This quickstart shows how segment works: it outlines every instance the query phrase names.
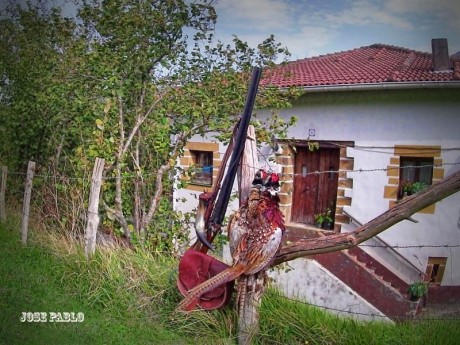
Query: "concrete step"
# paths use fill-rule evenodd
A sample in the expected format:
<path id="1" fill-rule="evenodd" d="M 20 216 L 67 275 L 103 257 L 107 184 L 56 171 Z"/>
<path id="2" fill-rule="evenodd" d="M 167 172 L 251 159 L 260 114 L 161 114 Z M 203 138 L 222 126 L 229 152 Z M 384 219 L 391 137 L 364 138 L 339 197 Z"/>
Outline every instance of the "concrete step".
<path id="1" fill-rule="evenodd" d="M 412 317 L 417 309 L 417 304 L 408 300 L 406 296 L 401 293 L 400 290 L 396 289 L 387 281 L 377 275 L 361 263 L 358 262 L 347 253 L 343 252 L 334 252 L 311 257 L 324 267 L 363 298 L 374 306 L 383 313 L 394 320 L 404 320 Z"/>
<path id="2" fill-rule="evenodd" d="M 355 260 L 371 271 L 377 276 L 381 277 L 382 280 L 391 284 L 391 286 L 400 292 L 403 296 L 407 296 L 407 292 L 408 284 L 402 280 L 391 271 L 368 254 L 358 247 L 348 249 L 347 254 L 349 255 Z"/>
<path id="3" fill-rule="evenodd" d="M 398 282 L 391 281 L 391 279 L 385 278 L 389 276 L 384 274 L 379 274 L 374 267 L 370 267 L 365 263 L 358 260 L 357 259 L 355 255 L 349 253 L 345 250 L 346 251 L 342 251 L 351 258 L 358 265 L 369 272 L 370 273 L 377 279 L 381 280 L 382 284 L 384 284 L 390 288 L 394 289 L 397 293 L 401 294 L 402 297 L 406 296 L 406 293 L 407 289 Z"/>

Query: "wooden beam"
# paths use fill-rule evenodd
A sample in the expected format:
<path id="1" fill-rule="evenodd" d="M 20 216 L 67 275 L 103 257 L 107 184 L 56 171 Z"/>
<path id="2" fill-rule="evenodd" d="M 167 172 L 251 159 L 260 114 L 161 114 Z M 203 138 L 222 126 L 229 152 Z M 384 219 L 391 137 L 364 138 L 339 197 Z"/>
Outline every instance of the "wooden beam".
<path id="1" fill-rule="evenodd" d="M 371 238 L 403 220 L 410 219 L 411 215 L 459 191 L 460 191 L 460 171 L 459 171 L 413 195 L 403 199 L 394 207 L 365 224 L 352 232 L 321 237 L 320 238 L 304 239 L 284 244 L 277 255 L 272 265 L 273 266 L 301 257 L 337 251 L 353 247 Z"/>

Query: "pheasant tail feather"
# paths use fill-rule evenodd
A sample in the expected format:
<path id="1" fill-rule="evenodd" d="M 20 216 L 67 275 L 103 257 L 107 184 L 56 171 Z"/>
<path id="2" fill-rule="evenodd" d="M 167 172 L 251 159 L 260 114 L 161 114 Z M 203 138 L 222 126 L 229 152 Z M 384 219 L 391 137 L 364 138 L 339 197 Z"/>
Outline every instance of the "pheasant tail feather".
<path id="1" fill-rule="evenodd" d="M 240 276 L 243 272 L 244 266 L 240 264 L 227 269 L 223 271 L 211 278 L 202 283 L 189 291 L 186 297 L 180 302 L 176 308 L 176 311 L 184 310 L 189 311 L 193 310 L 197 304 L 200 297 L 206 293 L 213 290 L 219 286 L 234 280 Z"/>

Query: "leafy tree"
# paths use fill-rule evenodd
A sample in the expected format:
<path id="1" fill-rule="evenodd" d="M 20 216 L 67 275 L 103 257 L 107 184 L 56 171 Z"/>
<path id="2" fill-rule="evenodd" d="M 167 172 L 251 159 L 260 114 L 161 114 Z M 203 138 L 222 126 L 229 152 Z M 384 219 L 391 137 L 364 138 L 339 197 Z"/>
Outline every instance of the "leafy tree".
<path id="1" fill-rule="evenodd" d="M 41 15 L 39 6 L 23 10 L 18 6 L 10 10 L 9 16 L 3 16 L 0 23 L 2 29 L 0 34 L 1 50 L 0 60 L 1 82 L 0 86 L 2 126 L 2 160 L 16 170 L 24 163 L 23 158 L 42 161 L 49 157 L 52 146 L 58 138 L 59 129 L 63 124 L 63 117 L 59 110 L 62 106 L 63 97 L 54 97 L 59 89 L 58 85 L 60 73 L 64 67 L 63 58 L 66 49 L 72 39 L 72 32 L 75 26 L 69 21 L 64 21 L 56 10 L 48 13 L 46 17 Z"/>
<path id="2" fill-rule="evenodd" d="M 254 49 L 235 36 L 232 44 L 214 43 L 212 28 L 218 18 L 211 1 L 158 0 L 154 1 L 105 0 L 101 1 L 83 1 L 75 18 L 64 18 L 58 8 L 48 9 L 42 4 L 25 8 L 15 7 L 9 10 L 0 24 L 2 51 L 1 61 L 2 81 L 1 97 L 3 124 L 2 131 L 9 134 L 0 158 L 13 166 L 19 166 L 31 158 L 43 165 L 50 165 L 61 174 L 69 172 L 80 177 L 89 176 L 95 157 L 105 158 L 106 162 L 103 204 L 107 214 L 105 221 L 109 226 L 119 225 L 126 238 L 170 249 L 173 237 L 179 235 L 181 216 L 173 213 L 169 200 L 178 157 L 182 154 L 186 142 L 195 135 L 214 134 L 218 139 L 226 140 L 243 107 L 252 66 L 270 67 L 279 56 L 288 53 L 271 36 Z M 255 108 L 287 108 L 295 92 L 280 93 L 277 89 L 262 88 Z M 274 132 L 280 134 L 295 121 L 285 122 L 275 115 L 267 124 L 256 122 L 259 140 L 269 141 Z"/>

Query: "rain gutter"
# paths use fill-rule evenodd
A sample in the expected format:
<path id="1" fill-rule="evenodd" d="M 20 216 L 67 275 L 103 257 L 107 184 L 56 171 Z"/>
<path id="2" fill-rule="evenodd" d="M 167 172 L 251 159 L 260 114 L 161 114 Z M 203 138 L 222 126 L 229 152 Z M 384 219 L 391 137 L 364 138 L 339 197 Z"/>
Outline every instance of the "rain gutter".
<path id="1" fill-rule="evenodd" d="M 419 89 L 426 89 L 449 88 L 460 88 L 460 81 L 441 81 L 439 82 L 395 82 L 373 83 L 351 84 L 328 85 L 312 86 L 300 86 L 301 89 L 308 92 L 330 92 L 353 91 L 383 90 Z M 287 90 L 289 87 L 281 87 L 280 90 Z"/>

